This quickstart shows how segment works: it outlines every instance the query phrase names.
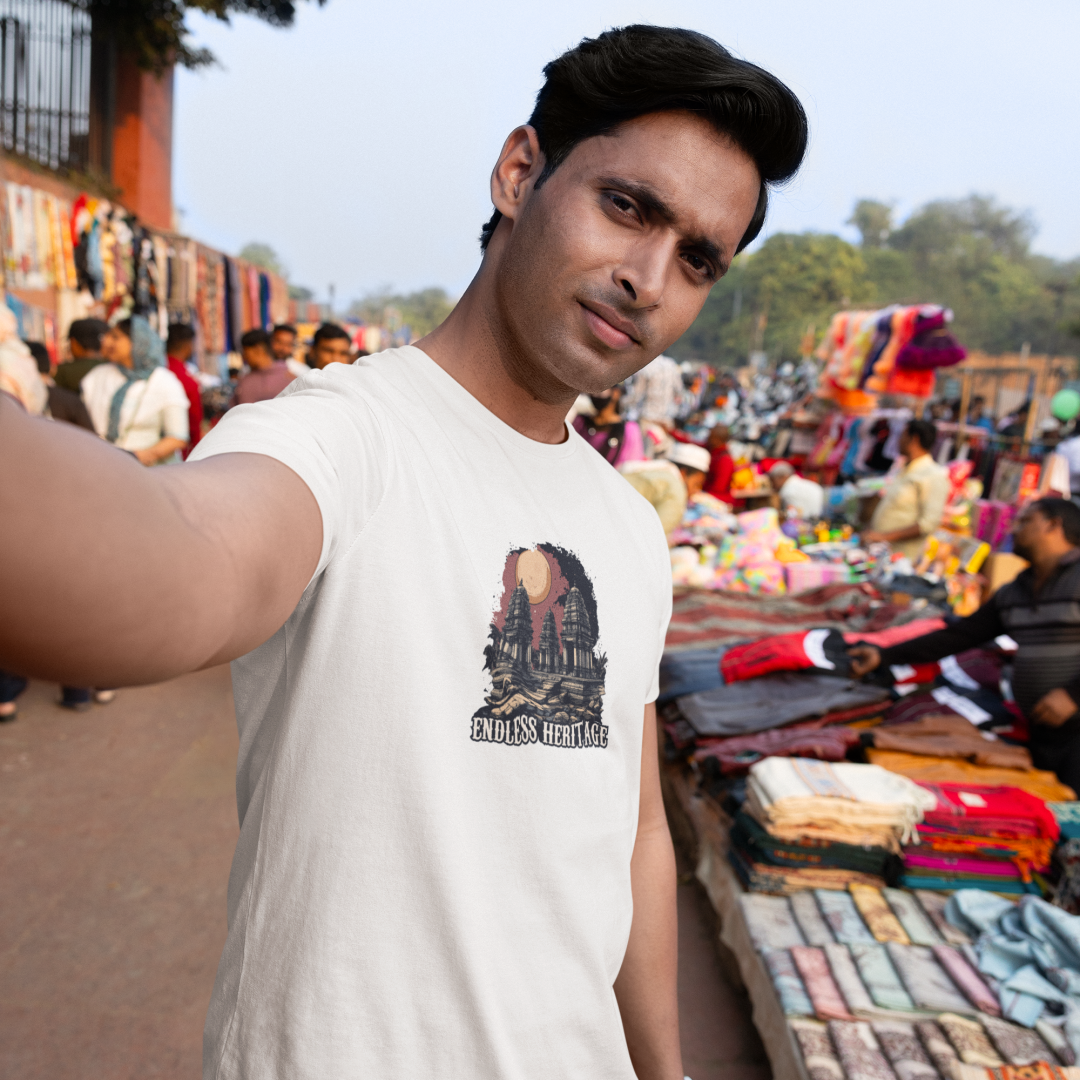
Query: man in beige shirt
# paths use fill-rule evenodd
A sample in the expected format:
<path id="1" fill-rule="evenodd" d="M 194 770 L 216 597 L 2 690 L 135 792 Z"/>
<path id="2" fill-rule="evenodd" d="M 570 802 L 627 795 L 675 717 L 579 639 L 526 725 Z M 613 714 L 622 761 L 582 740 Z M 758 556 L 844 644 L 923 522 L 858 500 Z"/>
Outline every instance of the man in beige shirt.
<path id="1" fill-rule="evenodd" d="M 924 420 L 912 419 L 900 439 L 900 449 L 908 463 L 888 482 L 871 520 L 870 529 L 861 534 L 864 542 L 887 541 L 899 552 L 914 561 L 921 555 L 927 536 L 940 527 L 949 487 L 947 471 L 932 459 L 930 452 L 936 440 L 936 429 L 933 423 Z"/>

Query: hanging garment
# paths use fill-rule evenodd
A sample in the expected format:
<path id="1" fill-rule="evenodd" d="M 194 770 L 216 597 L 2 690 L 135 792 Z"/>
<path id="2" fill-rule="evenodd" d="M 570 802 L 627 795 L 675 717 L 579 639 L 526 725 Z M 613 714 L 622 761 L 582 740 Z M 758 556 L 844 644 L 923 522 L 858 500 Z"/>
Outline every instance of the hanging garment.
<path id="1" fill-rule="evenodd" d="M 788 949 L 768 949 L 761 954 L 768 970 L 785 1016 L 813 1016 L 814 1009 L 795 964 Z"/>
<path id="2" fill-rule="evenodd" d="M 832 975 L 824 950 L 809 946 L 796 946 L 791 949 L 791 954 L 813 1006 L 815 1015 L 822 1020 L 838 1019 L 843 1020 L 853 1019 Z"/>

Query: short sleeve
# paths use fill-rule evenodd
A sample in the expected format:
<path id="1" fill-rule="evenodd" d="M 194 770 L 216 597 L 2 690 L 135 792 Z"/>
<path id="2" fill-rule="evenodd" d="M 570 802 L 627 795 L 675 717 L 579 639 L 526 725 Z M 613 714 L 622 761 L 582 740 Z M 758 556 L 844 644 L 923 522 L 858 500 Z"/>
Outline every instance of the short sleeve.
<path id="1" fill-rule="evenodd" d="M 928 476 L 920 485 L 920 512 L 918 523 L 921 535 L 928 535 L 940 528 L 948 495 L 948 481 L 946 476 L 942 474 Z"/>
<path id="2" fill-rule="evenodd" d="M 362 389 L 361 369 L 332 364 L 341 371 L 319 371 L 294 381 L 273 399 L 234 407 L 192 450 L 188 463 L 228 453 L 253 453 L 276 459 L 296 473 L 311 491 L 319 507 L 323 529 L 322 551 L 313 580 L 323 573 L 337 553 L 347 549 L 376 510 L 385 490 L 389 459 L 385 428 L 376 405 Z"/>
<path id="3" fill-rule="evenodd" d="M 645 699 L 645 704 L 655 702 L 659 695 L 659 683 L 660 665 L 666 645 L 666 639 L 673 608 L 673 597 L 670 556 L 665 542 L 663 553 L 663 560 L 659 569 L 658 578 L 660 621 L 659 621 L 655 663 L 650 687 Z"/>

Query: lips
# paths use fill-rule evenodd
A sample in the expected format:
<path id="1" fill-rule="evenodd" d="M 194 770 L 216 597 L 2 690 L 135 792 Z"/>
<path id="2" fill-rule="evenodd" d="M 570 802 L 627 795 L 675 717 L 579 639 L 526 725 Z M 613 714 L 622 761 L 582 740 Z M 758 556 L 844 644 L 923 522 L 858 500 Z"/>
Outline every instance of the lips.
<path id="1" fill-rule="evenodd" d="M 619 350 L 631 348 L 638 343 L 632 335 L 635 328 L 631 322 L 621 318 L 609 309 L 601 308 L 603 314 L 581 303 L 587 323 L 596 337 L 609 348 Z"/>

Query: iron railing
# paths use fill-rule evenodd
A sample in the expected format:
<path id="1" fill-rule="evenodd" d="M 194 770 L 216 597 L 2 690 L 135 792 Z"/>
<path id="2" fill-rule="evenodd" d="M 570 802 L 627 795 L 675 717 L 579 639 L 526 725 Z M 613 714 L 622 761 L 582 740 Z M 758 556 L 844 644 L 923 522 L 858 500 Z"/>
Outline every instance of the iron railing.
<path id="1" fill-rule="evenodd" d="M 6 151 L 23 155 L 48 168 L 86 169 L 89 164 L 91 44 L 91 20 L 88 12 L 64 0 L 0 0 L 0 145 Z"/>

